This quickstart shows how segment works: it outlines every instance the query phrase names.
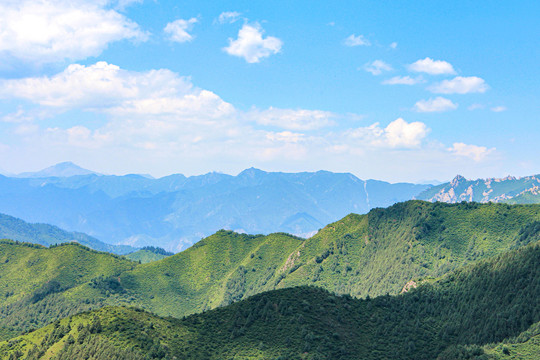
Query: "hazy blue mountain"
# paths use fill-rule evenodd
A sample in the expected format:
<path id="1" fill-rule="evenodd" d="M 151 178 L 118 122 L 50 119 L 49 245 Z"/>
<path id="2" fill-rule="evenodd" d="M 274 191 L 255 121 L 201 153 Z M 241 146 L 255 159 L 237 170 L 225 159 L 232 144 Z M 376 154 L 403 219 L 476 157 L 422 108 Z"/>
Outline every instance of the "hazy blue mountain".
<path id="1" fill-rule="evenodd" d="M 454 203 L 463 201 L 472 202 L 502 202 L 515 204 L 540 203 L 540 175 L 535 175 L 518 178 L 510 176 L 503 178 L 492 178 L 484 179 L 470 180 L 458 175 L 450 182 L 434 186 L 420 193 L 416 198 L 420 200 L 435 201 Z"/>
<path id="2" fill-rule="evenodd" d="M 279 231 L 305 236 L 350 213 L 365 213 L 374 207 L 385 207 L 401 201 L 409 200 L 431 186 L 405 183 L 392 184 L 382 181 L 370 180 L 364 181 L 351 174 L 322 171 L 295 173 L 267 172 L 252 168 L 233 176 L 214 172 L 198 176 L 186 177 L 180 173 L 156 179 L 141 175 L 116 176 L 91 174 L 65 177 L 15 178 L 0 176 L 0 211 L 32 222 L 50 223 L 68 230 L 83 232 L 112 244 L 127 244 L 138 247 L 149 245 L 162 247 L 168 250 L 179 251 L 222 228 L 241 232 L 266 234 Z"/>
<path id="3" fill-rule="evenodd" d="M 80 175 L 98 174 L 94 172 L 83 168 L 71 162 L 63 162 L 36 172 L 25 172 L 17 175 L 17 177 L 30 178 L 58 177 L 68 177 Z"/>
<path id="4" fill-rule="evenodd" d="M 45 246 L 74 241 L 98 251 L 103 251 L 110 252 L 122 255 L 130 253 L 138 249 L 129 246 L 121 245 L 113 245 L 107 244 L 83 233 L 73 232 L 68 232 L 52 225 L 39 223 L 34 224 L 28 223 L 20 219 L 4 214 L 0 214 L 0 238 L 10 239 L 15 241 L 35 243 Z"/>

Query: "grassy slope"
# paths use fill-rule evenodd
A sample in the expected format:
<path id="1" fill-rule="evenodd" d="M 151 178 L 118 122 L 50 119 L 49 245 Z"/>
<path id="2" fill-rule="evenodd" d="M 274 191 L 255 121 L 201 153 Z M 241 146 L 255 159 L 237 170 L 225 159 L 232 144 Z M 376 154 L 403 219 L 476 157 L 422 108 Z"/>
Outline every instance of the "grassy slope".
<path id="1" fill-rule="evenodd" d="M 259 294 L 237 303 L 183 319 L 163 318 L 135 309 L 109 307 L 75 316 L 34 332 L 0 344 L 0 355 L 7 359 L 12 353 L 23 359 L 32 357 L 24 354 L 42 351 L 45 358 L 69 359 L 91 354 L 94 344 L 105 350 L 93 359 L 109 359 L 112 351 L 126 351 L 119 358 L 141 359 L 145 358 L 220 359 L 464 359 L 512 358 L 503 354 L 502 346 L 506 346 L 514 357 L 521 350 L 520 359 L 536 359 L 539 350 L 537 324 L 540 320 L 540 267 L 540 244 L 536 243 L 466 267 L 402 295 L 384 296 L 368 300 L 355 300 L 347 296 L 336 296 L 320 289 L 305 287 L 285 289 Z M 510 344 L 486 345 L 509 339 Z"/>
<path id="2" fill-rule="evenodd" d="M 92 300 L 82 302 L 78 299 L 71 299 L 68 295 L 70 290 L 94 279 L 106 278 L 118 275 L 123 272 L 134 268 L 136 264 L 119 256 L 97 252 L 77 244 L 65 244 L 50 248 L 46 248 L 33 244 L 18 243 L 8 240 L 0 240 L 0 336 L 2 336 L 2 328 L 8 327 L 14 330 L 24 330 L 28 328 L 41 326 L 63 315 L 69 314 L 82 308 L 88 309 L 95 300 L 95 296 L 90 295 L 85 298 Z"/>
<path id="3" fill-rule="evenodd" d="M 248 269 L 252 272 L 257 272 L 257 286 L 262 287 L 266 278 L 272 275 L 275 269 L 284 265 L 288 255 L 304 240 L 287 234 L 273 234 L 266 236 L 258 236 L 239 234 L 229 231 L 220 231 L 190 248 L 180 253 L 160 261 L 139 266 L 133 271 L 122 274 L 121 285 L 130 292 L 135 294 L 144 307 L 161 314 L 181 316 L 228 303 L 242 296 L 228 296 L 227 284 Z M 250 284 L 245 284 L 243 288 L 249 288 Z"/>
<path id="4" fill-rule="evenodd" d="M 133 261 L 134 261 L 142 263 L 147 263 L 155 261 L 161 260 L 167 257 L 166 255 L 157 254 L 151 251 L 147 250 L 139 250 L 124 256 L 127 258 Z"/>

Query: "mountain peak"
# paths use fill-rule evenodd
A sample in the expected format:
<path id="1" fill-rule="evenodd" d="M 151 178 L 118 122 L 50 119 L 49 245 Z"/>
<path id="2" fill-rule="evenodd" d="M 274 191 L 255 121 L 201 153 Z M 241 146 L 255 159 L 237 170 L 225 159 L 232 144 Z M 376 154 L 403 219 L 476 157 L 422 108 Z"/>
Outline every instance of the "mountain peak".
<path id="1" fill-rule="evenodd" d="M 245 177 L 254 178 L 263 174 L 266 174 L 266 172 L 256 168 L 252 167 L 242 171 L 242 172 L 238 174 L 238 177 Z"/>
<path id="2" fill-rule="evenodd" d="M 458 174 L 451 182 L 451 186 L 454 187 L 455 187 L 461 183 L 467 180 L 466 179 L 466 178 Z"/>
<path id="3" fill-rule="evenodd" d="M 73 162 L 68 161 L 59 163 L 36 172 L 25 172 L 18 175 L 18 177 L 29 178 L 52 177 L 67 177 L 79 175 L 85 175 L 98 174 L 90 170 L 85 169 L 73 163 Z"/>

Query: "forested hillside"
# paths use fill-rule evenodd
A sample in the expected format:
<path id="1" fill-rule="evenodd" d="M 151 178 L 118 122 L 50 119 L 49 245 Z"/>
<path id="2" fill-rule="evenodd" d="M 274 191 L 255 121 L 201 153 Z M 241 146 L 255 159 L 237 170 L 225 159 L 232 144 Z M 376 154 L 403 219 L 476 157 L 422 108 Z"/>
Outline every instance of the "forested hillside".
<path id="1" fill-rule="evenodd" d="M 0 352 L 5 358 L 38 359 L 67 359 L 91 357 L 95 359 L 147 359 L 151 358 L 174 359 L 421 359 L 489 359 L 508 358 L 535 359 L 540 347 L 534 342 L 538 334 L 540 286 L 540 244 L 536 243 L 457 270 L 434 282 L 427 282 L 401 295 L 385 296 L 357 301 L 349 296 L 337 296 L 318 288 L 300 287 L 262 293 L 228 306 L 182 319 L 162 318 L 134 308 L 109 307 L 64 319 L 37 331 L 0 344 Z M 498 344 L 506 339 L 508 344 Z"/>
<path id="2" fill-rule="evenodd" d="M 64 244 L 48 248 L 38 245 L 26 243 L 17 243 L 7 240 L 0 240 L 0 338 L 5 338 L 12 334 L 43 326 L 53 320 L 93 308 L 104 305 L 104 300 L 108 297 L 106 293 L 95 290 L 86 294 L 83 298 L 73 298 L 69 296 L 69 290 L 84 284 L 96 287 L 103 286 L 123 272 L 134 268 L 135 263 L 118 256 L 94 251 L 75 243 Z"/>
<path id="3" fill-rule="evenodd" d="M 19 296 L 11 295 L 0 301 L 0 325 L 20 332 L 35 328 L 65 316 L 67 309 L 93 309 L 107 305 L 129 304 L 143 308 L 162 316 L 170 315 L 179 317 L 230 304 L 265 291 L 302 285 L 314 285 L 336 293 L 362 298 L 388 294 L 394 295 L 423 281 L 432 281 L 465 265 L 521 247 L 540 239 L 540 205 L 470 204 L 447 204 L 410 201 L 385 209 L 375 209 L 366 215 L 351 215 L 326 227 L 308 240 L 279 232 L 268 236 L 239 234 L 229 231 L 220 231 L 183 252 L 158 261 L 142 264 L 106 254 L 94 252 L 77 245 L 48 249 L 7 242 L 1 246 L 13 254 L 0 267 L 0 288 L 10 289 L 19 268 L 31 258 L 40 264 L 52 264 L 49 269 L 61 269 L 77 280 L 43 272 L 43 277 L 36 277 L 23 287 Z M 83 262 L 76 262 L 79 257 L 89 262 L 107 264 L 103 269 L 89 270 L 79 276 Z M 59 252 L 68 250 L 78 255 L 57 256 Z"/>

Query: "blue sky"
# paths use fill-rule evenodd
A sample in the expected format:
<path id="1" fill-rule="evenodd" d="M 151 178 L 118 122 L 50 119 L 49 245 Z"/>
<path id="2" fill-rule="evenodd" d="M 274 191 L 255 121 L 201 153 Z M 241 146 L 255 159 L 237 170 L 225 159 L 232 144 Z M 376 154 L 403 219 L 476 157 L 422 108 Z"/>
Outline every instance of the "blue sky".
<path id="1" fill-rule="evenodd" d="M 66 160 L 106 174 L 148 173 L 158 177 L 172 173 L 196 174 L 217 171 L 233 174 L 252 166 L 271 171 L 303 171 L 326 170 L 353 173 L 359 177 L 398 181 L 448 180 L 458 173 L 470 178 L 540 174 L 538 155 L 540 92 L 538 2 L 402 1 L 344 1 L 336 2 L 310 1 L 141 1 L 79 0 L 23 1 L 6 0 L 0 6 L 0 172 L 9 173 L 35 170 Z"/>

